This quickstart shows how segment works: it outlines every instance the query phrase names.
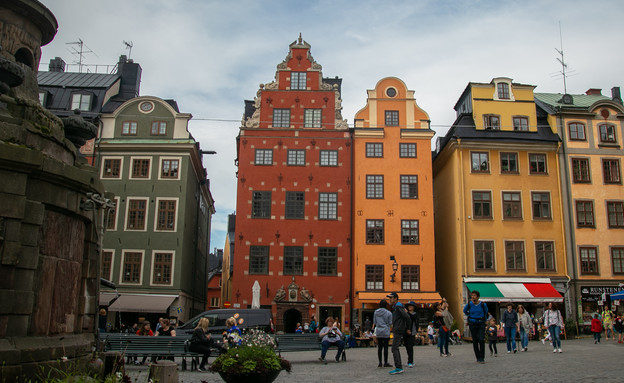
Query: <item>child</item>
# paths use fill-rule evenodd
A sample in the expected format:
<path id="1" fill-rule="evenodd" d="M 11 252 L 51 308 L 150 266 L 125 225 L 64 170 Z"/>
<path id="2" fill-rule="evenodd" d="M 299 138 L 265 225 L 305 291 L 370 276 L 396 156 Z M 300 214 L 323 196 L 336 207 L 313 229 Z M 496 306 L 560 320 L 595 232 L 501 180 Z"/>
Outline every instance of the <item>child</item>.
<path id="1" fill-rule="evenodd" d="M 489 322 L 489 324 L 486 331 L 487 331 L 489 345 L 490 355 L 491 356 L 494 354 L 495 357 L 497 357 L 497 337 L 498 327 L 494 318 L 492 318 Z"/>
<path id="2" fill-rule="evenodd" d="M 600 339 L 602 331 L 603 331 L 601 322 L 599 318 L 598 319 L 598 314 L 594 314 L 594 317 L 591 322 L 591 332 L 592 332 L 594 336 L 595 344 L 600 343 Z"/>
<path id="3" fill-rule="evenodd" d="M 614 320 L 614 328 L 617 335 L 618 333 L 618 343 L 623 343 L 624 321 L 622 317 L 622 314 L 619 314 Z"/>
<path id="4" fill-rule="evenodd" d="M 228 347 L 235 346 L 239 346 L 242 342 L 241 331 L 236 325 L 236 319 L 233 317 L 231 317 L 226 320 L 226 326 L 228 327 L 224 335 L 224 346 Z"/>
<path id="5" fill-rule="evenodd" d="M 303 329 L 300 323 L 297 323 L 297 324 L 296 328 L 295 333 L 303 333 Z"/>
<path id="6" fill-rule="evenodd" d="M 434 331 L 433 322 L 430 322 L 427 329 L 428 339 L 429 337 L 429 343 L 430 345 L 434 344 Z"/>

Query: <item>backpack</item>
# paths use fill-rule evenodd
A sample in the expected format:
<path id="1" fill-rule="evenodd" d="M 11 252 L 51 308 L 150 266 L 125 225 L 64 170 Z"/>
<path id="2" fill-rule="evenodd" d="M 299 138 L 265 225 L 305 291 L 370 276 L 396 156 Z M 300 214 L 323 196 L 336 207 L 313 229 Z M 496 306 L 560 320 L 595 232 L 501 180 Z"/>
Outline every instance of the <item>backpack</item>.
<path id="1" fill-rule="evenodd" d="M 480 302 L 479 306 L 481 307 L 483 314 L 482 320 L 484 320 L 484 322 L 487 318 L 488 309 L 484 302 Z M 474 306 L 474 304 L 472 301 L 468 301 L 469 308 L 468 312 L 470 313 L 470 307 Z M 481 320 L 481 318 L 471 318 L 473 319 L 477 320 Z M 470 319 L 470 315 L 468 315 Z"/>

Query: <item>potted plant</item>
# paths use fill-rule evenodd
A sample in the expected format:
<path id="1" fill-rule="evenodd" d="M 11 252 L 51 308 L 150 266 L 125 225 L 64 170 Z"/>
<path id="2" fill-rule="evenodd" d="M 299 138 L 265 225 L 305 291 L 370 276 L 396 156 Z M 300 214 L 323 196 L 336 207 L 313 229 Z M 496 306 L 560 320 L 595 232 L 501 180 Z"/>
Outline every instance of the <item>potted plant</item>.
<path id="1" fill-rule="evenodd" d="M 225 382 L 231 383 L 252 382 L 257 383 L 272 382 L 279 374 L 282 370 L 291 371 L 291 366 L 290 362 L 284 359 L 275 352 L 275 342 L 274 338 L 260 330 L 255 330 L 251 329 L 247 334 L 243 335 L 242 344 L 236 347 L 232 347 L 216 359 L 210 367 L 210 370 L 219 374 Z"/>

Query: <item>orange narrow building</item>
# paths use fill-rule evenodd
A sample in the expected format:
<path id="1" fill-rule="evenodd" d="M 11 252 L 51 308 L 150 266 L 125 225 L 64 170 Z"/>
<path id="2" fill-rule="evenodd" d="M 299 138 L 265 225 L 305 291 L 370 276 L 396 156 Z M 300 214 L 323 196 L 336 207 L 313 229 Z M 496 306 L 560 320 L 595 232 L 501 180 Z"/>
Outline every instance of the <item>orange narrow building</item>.
<path id="1" fill-rule="evenodd" d="M 404 82 L 398 78 L 388 77 L 379 81 L 374 90 L 368 90 L 367 105 L 355 115 L 354 143 L 353 204 L 354 213 L 353 222 L 353 307 L 358 310 L 358 319 L 363 322 L 378 307 L 379 301 L 392 291 L 398 292 L 401 302 L 415 301 L 421 309 L 429 310 L 433 302 L 441 300 L 436 289 L 431 144 L 431 140 L 435 133 L 430 128 L 429 115 L 417 105 L 412 90 L 408 90 Z M 430 314 L 421 313 L 420 317 L 424 325 Z"/>

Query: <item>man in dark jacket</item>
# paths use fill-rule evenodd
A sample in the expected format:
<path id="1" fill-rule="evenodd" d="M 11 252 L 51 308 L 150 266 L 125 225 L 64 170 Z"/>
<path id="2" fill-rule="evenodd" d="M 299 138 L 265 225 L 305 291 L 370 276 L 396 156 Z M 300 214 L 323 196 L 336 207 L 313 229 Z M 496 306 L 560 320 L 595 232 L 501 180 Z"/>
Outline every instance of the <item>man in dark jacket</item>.
<path id="1" fill-rule="evenodd" d="M 402 339 L 408 329 L 408 325 L 410 322 L 410 318 L 402 304 L 398 300 L 398 293 L 393 292 L 387 295 L 392 309 L 392 328 L 393 336 L 392 353 L 395 365 L 395 369 L 389 372 L 391 374 L 399 374 L 404 372 L 399 349 Z"/>

